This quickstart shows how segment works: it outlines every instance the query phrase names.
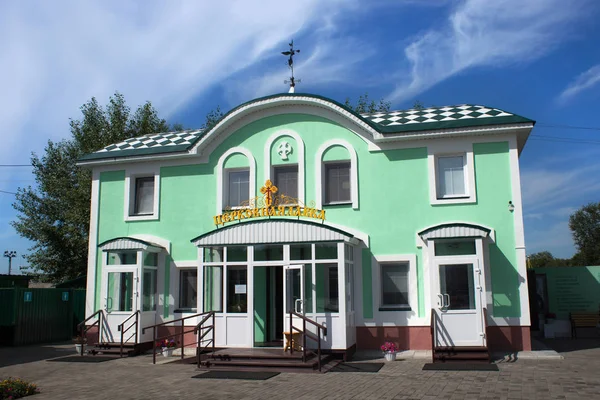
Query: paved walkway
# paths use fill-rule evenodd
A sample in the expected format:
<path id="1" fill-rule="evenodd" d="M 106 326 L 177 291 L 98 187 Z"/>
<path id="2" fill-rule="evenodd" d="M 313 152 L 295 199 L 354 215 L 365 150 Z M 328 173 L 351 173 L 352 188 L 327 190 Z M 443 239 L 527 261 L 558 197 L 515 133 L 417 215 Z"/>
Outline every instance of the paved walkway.
<path id="1" fill-rule="evenodd" d="M 498 361 L 500 372 L 459 372 L 421 371 L 426 360 L 415 358 L 386 363 L 378 373 L 349 373 L 333 372 L 325 374 L 284 373 L 264 381 L 220 380 L 191 379 L 199 373 L 190 365 L 170 364 L 152 365 L 151 356 L 119 359 L 100 363 L 78 363 L 33 361 L 37 359 L 74 354 L 73 345 L 39 346 L 12 348 L 0 348 L 0 378 L 9 376 L 20 377 L 38 384 L 42 392 L 31 399 L 111 399 L 277 399 L 281 398 L 302 399 L 495 399 L 600 399 L 600 340 L 555 340 L 544 341 L 548 346 L 558 351 L 565 359 L 528 359 L 511 357 L 512 362 Z M 372 359 L 367 362 L 383 362 L 383 359 Z"/>

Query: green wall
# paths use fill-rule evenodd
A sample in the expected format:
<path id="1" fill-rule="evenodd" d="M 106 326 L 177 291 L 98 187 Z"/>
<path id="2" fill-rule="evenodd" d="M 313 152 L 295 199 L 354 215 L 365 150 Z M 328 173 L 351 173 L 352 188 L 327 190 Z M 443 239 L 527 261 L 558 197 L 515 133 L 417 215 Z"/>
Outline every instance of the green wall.
<path id="1" fill-rule="evenodd" d="M 100 175 L 100 204 L 98 234 L 98 242 L 118 237 L 140 234 L 156 235 L 172 242 L 172 260 L 195 260 L 198 252 L 189 240 L 214 229 L 213 218 L 216 208 L 216 168 L 219 157 L 229 149 L 238 146 L 248 149 L 256 159 L 256 189 L 258 194 L 263 182 L 265 141 L 274 133 L 284 129 L 293 130 L 301 136 L 305 144 L 305 199 L 307 203 L 315 199 L 315 156 L 322 143 L 333 138 L 344 139 L 356 150 L 358 160 L 359 194 L 359 210 L 352 209 L 351 205 L 325 206 L 328 222 L 347 226 L 370 235 L 370 249 L 362 252 L 363 317 L 371 319 L 380 299 L 374 298 L 371 277 L 371 256 L 389 254 L 417 254 L 417 275 L 419 279 L 419 315 L 424 316 L 422 251 L 416 248 L 416 233 L 425 227 L 449 221 L 464 220 L 492 227 L 496 232 L 496 242 L 489 250 L 493 287 L 494 313 L 497 317 L 520 317 L 520 306 L 518 288 L 520 278 L 516 269 L 516 261 L 513 214 L 507 211 L 508 202 L 512 199 L 508 142 L 485 143 L 473 145 L 476 180 L 477 202 L 473 204 L 431 205 L 429 197 L 427 147 L 369 152 L 366 142 L 349 130 L 329 120 L 312 115 L 284 114 L 261 119 L 244 126 L 221 142 L 211 154 L 207 164 L 161 167 L 160 172 L 160 219 L 155 221 L 123 221 L 125 171 L 105 172 Z M 289 161 L 283 163 L 276 154 L 276 147 L 283 139 L 276 140 L 271 148 L 272 159 L 280 164 L 296 163 L 299 152 L 294 138 L 286 137 L 294 149 Z M 243 156 L 236 155 L 229 158 L 226 165 L 246 165 Z M 339 157 L 347 150 L 337 147 L 327 152 L 327 159 Z"/>

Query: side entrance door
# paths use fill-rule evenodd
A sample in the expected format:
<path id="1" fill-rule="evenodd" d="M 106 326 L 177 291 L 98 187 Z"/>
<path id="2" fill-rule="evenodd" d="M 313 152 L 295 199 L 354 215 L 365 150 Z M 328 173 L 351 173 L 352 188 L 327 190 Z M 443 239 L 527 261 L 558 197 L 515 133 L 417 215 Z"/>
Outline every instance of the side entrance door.
<path id="1" fill-rule="evenodd" d="M 104 311 L 105 321 L 100 337 L 100 341 L 105 343 L 110 342 L 120 342 L 121 334 L 118 330 L 118 326 L 139 309 L 139 280 L 137 267 L 113 267 L 105 266 L 103 273 L 103 278 L 102 297 L 104 301 Z M 135 338 L 131 338 L 132 343 Z"/>
<path id="2" fill-rule="evenodd" d="M 435 317 L 435 346 L 485 346 L 486 342 L 483 315 L 483 297 L 485 292 L 483 270 L 477 257 L 436 257 L 432 274 L 432 292 Z"/>

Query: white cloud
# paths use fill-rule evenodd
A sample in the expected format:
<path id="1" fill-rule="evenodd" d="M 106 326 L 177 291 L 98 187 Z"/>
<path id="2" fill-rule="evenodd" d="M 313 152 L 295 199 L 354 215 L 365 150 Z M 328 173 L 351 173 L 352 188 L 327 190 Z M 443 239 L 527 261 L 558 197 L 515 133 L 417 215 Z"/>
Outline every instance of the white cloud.
<path id="1" fill-rule="evenodd" d="M 581 92 L 590 89 L 600 83 L 600 63 L 590 68 L 586 71 L 577 76 L 574 81 L 569 84 L 558 97 L 558 102 L 563 103 L 576 96 Z"/>
<path id="2" fill-rule="evenodd" d="M 567 24 L 580 14 L 583 7 L 568 6 L 561 0 L 532 0 L 528 1 L 516 0 L 466 0 L 450 15 L 447 24 L 441 28 L 427 31 L 417 37 L 405 49 L 405 54 L 411 65 L 410 77 L 402 82 L 398 86 L 389 96 L 390 100 L 399 101 L 413 97 L 440 82 L 469 68 L 481 66 L 491 66 L 496 67 L 527 62 L 540 57 L 568 38 Z"/>
<path id="3" fill-rule="evenodd" d="M 56 139 L 68 136 L 68 117 L 78 118 L 78 107 L 94 95 L 103 103 L 116 89 L 124 93 L 132 108 L 150 99 L 164 116 L 170 114 L 199 93 L 265 58 L 270 51 L 300 32 L 327 23 L 331 30 L 331 16 L 354 6 L 354 2 L 335 1 L 324 3 L 314 0 L 292 3 L 264 0 L 259 3 L 243 1 L 199 2 L 191 1 L 174 3 L 150 2 L 140 6 L 127 2 L 43 2 L 31 7 L 22 2 L 3 2 L 0 6 L 0 37 L 8 38 L 0 43 L 0 117 L 3 122 L 3 145 L 0 149 L 0 157 L 6 161 L 27 158 L 30 150 L 41 151 L 47 138 Z"/>
<path id="4" fill-rule="evenodd" d="M 550 251 L 555 257 L 562 258 L 569 258 L 573 256 L 574 252 L 574 247 L 572 235 L 568 225 L 568 221 L 564 220 L 560 220 L 543 229 L 533 230 L 530 232 L 526 229 L 527 239 L 527 253 L 531 254 L 542 251 Z"/>

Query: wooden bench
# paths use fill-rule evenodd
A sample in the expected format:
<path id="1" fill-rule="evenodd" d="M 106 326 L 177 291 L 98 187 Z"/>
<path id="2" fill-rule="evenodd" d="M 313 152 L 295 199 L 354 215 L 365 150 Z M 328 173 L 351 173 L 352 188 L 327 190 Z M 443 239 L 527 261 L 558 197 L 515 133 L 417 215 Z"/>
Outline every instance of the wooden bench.
<path id="1" fill-rule="evenodd" d="M 578 337 L 577 336 L 576 328 L 581 327 L 597 327 L 600 322 L 600 312 L 570 312 L 570 318 L 572 338 Z"/>

